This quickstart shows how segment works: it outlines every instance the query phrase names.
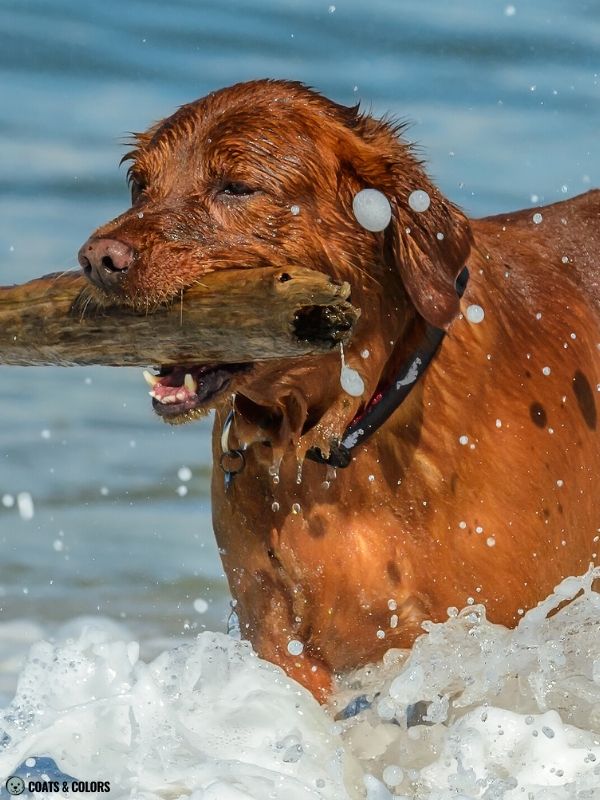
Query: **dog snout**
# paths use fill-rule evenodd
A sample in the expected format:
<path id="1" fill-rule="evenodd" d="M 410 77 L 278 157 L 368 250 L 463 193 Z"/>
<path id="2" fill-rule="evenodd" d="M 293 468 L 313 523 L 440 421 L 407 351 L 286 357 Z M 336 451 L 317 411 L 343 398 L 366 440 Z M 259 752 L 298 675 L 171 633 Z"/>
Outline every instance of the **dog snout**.
<path id="1" fill-rule="evenodd" d="M 90 281 L 100 288 L 109 291 L 115 290 L 135 259 L 136 253 L 133 247 L 119 240 L 107 238 L 95 238 L 91 237 L 79 250 L 78 259 L 84 274 Z"/>

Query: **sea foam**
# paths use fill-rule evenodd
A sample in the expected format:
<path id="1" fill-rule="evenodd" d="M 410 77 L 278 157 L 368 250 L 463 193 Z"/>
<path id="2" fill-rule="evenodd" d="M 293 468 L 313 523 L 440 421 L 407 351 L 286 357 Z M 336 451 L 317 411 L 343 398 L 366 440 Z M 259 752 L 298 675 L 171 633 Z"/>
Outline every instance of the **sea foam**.
<path id="1" fill-rule="evenodd" d="M 381 665 L 364 668 L 346 677 L 328 707 L 323 707 L 279 669 L 255 656 L 250 645 L 220 633 L 204 633 L 145 664 L 123 627 L 101 620 L 68 626 L 55 641 L 36 641 L 19 673 L 15 697 L 0 715 L 0 776 L 63 776 L 90 781 L 111 781 L 110 798 L 191 798 L 198 800 L 390 800 L 412 798 L 427 800 L 518 800 L 568 800 L 600 797 L 600 596 L 591 588 L 600 571 L 590 570 L 585 576 L 564 580 L 550 597 L 524 615 L 515 631 L 488 622 L 481 606 L 472 605 L 437 624 L 429 623 L 411 651 L 389 651 Z"/>

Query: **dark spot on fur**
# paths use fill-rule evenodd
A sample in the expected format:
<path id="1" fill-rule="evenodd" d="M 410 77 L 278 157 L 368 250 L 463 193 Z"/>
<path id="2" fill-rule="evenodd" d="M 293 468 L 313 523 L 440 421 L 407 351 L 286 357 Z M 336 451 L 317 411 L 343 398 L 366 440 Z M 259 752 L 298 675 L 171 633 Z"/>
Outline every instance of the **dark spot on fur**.
<path id="1" fill-rule="evenodd" d="M 547 415 L 545 410 L 541 404 L 537 402 L 531 404 L 529 410 L 531 419 L 536 426 L 540 428 L 545 428 L 547 423 Z"/>
<path id="2" fill-rule="evenodd" d="M 593 391 L 588 379 L 581 371 L 577 370 L 573 377 L 573 388 L 578 405 L 586 424 L 590 430 L 596 430 L 597 422 L 597 413 Z"/>
<path id="3" fill-rule="evenodd" d="M 563 514 L 563 508 L 561 504 L 562 503 L 558 503 L 557 505 L 557 509 L 560 514 Z"/>
<path id="4" fill-rule="evenodd" d="M 388 561 L 386 566 L 386 570 L 389 578 L 395 584 L 399 584 L 401 581 L 401 575 L 397 566 L 394 561 Z"/>
<path id="5" fill-rule="evenodd" d="M 528 370 L 525 371 L 525 375 L 527 378 L 531 378 L 531 372 Z"/>
<path id="6" fill-rule="evenodd" d="M 542 511 L 544 518 L 547 519 L 550 517 L 550 510 L 547 508 L 543 508 Z"/>
<path id="7" fill-rule="evenodd" d="M 451 476 L 450 481 L 450 489 L 453 495 L 457 494 L 456 493 L 459 478 L 457 473 L 453 473 Z"/>
<path id="8" fill-rule="evenodd" d="M 312 538 L 319 539 L 323 538 L 326 533 L 326 527 L 322 519 L 315 515 L 311 520 L 308 529 L 309 534 Z"/>

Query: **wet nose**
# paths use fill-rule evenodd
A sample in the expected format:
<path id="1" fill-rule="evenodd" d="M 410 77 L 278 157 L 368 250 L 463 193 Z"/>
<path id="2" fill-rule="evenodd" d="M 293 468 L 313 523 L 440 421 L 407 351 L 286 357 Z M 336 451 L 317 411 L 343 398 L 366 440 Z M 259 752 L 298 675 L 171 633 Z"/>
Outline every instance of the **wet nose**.
<path id="1" fill-rule="evenodd" d="M 89 280 L 100 288 L 108 291 L 116 289 L 134 260 L 135 252 L 131 246 L 121 241 L 107 238 L 91 238 L 79 249 L 78 258 L 84 274 Z"/>

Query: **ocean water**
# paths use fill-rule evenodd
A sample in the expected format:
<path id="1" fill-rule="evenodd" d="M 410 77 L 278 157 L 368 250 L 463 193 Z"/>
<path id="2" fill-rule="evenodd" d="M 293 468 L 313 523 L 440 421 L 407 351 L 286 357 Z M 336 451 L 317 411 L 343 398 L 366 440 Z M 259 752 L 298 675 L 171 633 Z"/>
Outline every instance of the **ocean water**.
<path id="1" fill-rule="evenodd" d="M 120 211 L 128 201 L 123 169 L 117 168 L 126 136 L 212 89 L 256 76 L 301 79 L 339 101 L 412 120 L 408 136 L 422 146 L 430 171 L 446 194 L 475 216 L 572 196 L 600 183 L 598 135 L 600 128 L 600 4 L 594 0 L 466 0 L 280 1 L 124 0 L 0 0 L 0 284 L 19 282 L 52 271 L 76 267 L 76 252 L 91 230 Z M 235 769 L 181 778 L 181 795 L 199 791 L 198 798 L 287 797 L 354 797 L 369 790 L 369 800 L 385 800 L 394 789 L 364 779 L 382 780 L 386 749 L 369 759 L 346 731 L 341 731 L 294 686 L 271 695 L 272 672 L 222 636 L 230 608 L 227 589 L 212 536 L 209 497 L 209 421 L 170 429 L 153 416 L 140 370 L 0 368 L 0 695 L 6 704 L 13 696 L 18 675 L 26 689 L 34 679 L 24 661 L 31 645 L 41 639 L 55 638 L 45 675 L 47 700 L 39 699 L 40 708 L 71 708 L 51 698 L 62 691 L 52 659 L 84 659 L 90 674 L 104 670 L 142 699 L 119 705 L 137 719 L 147 698 L 173 700 L 155 673 L 167 668 L 183 680 L 183 661 L 238 663 L 263 678 L 267 717 L 257 715 L 248 740 L 273 737 L 275 755 L 296 745 L 275 746 L 291 733 L 294 708 L 307 715 L 302 737 L 315 736 L 313 760 L 279 772 L 259 748 L 245 758 L 268 772 L 276 788 L 237 780 Z M 88 752 L 67 744 L 54 726 L 48 739 L 35 738 L 44 727 L 36 715 L 19 740 L 13 733 L 0 770 L 14 769 L 20 756 L 53 756 L 63 771 L 81 776 Z M 202 727 L 186 752 L 166 748 L 164 773 L 155 772 L 143 791 L 178 797 L 175 776 L 205 750 Z M 103 757 L 116 774 L 120 768 L 106 754 L 122 748 L 124 762 L 142 758 L 138 739 L 117 720 L 89 745 L 100 755 L 85 775 L 92 776 Z M 508 789 L 450 781 L 454 756 L 440 746 L 438 757 L 451 765 L 430 770 L 428 780 L 448 785 L 446 797 L 499 797 Z M 206 758 L 236 761 L 224 743 L 251 702 L 242 694 L 231 700 L 230 717 L 218 717 L 225 733 Z M 593 737 L 598 729 L 598 667 L 590 667 L 584 693 L 595 714 L 559 724 L 580 725 Z M 116 780 L 123 794 L 136 791 L 141 776 L 123 768 Z M 94 697 L 118 696 L 105 685 L 77 690 L 86 709 Z M 412 777 L 396 794 L 427 797 L 427 785 Z M 312 794 L 293 794 L 291 779 L 310 773 Z M 198 674 L 214 681 L 214 692 L 232 688 L 204 665 Z M 594 594 L 588 591 L 582 613 L 590 621 L 598 611 Z M 547 708 L 532 703 L 530 714 L 563 713 L 553 698 Z M 512 750 L 529 754 L 515 721 Z M 290 722 L 288 731 L 268 727 L 280 712 Z M 455 718 L 417 729 L 454 729 Z M 574 665 L 570 650 L 556 669 L 568 673 Z M 402 748 L 387 765 L 411 762 Z M 492 747 L 483 762 L 505 763 Z M 69 666 L 72 686 L 80 685 L 79 668 Z M 452 642 L 460 650 L 469 640 L 464 631 Z M 316 769 L 331 757 L 331 772 L 324 776 Z M 94 705 L 89 731 L 102 721 Z M 139 737 L 156 729 L 137 722 Z M 172 717 L 179 736 L 188 723 Z M 522 713 L 513 697 L 502 706 Z M 189 686 L 180 695 L 200 703 Z M 472 704 L 493 703 L 485 692 Z M 592 798 L 595 784 L 577 789 Z M 140 657 L 125 645 L 140 642 Z M 360 718 L 359 730 L 376 723 Z M 556 766 L 552 780 L 568 773 Z M 519 665 L 527 684 L 530 668 Z M 111 720 L 113 700 L 104 702 Z M 544 798 L 579 796 L 545 793 Z M 159 715 L 151 725 L 167 726 Z"/>

